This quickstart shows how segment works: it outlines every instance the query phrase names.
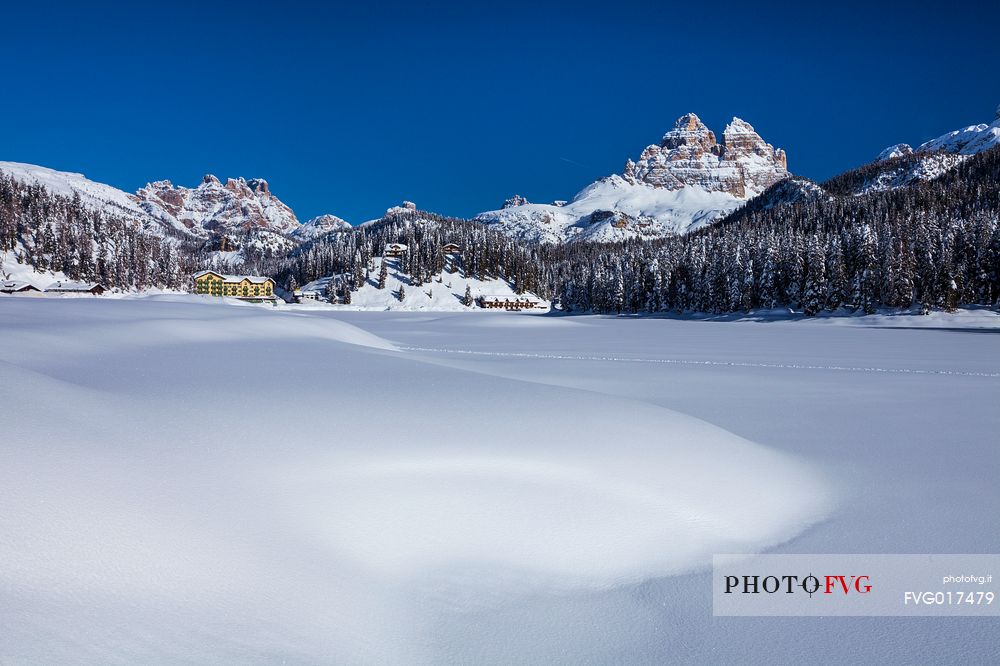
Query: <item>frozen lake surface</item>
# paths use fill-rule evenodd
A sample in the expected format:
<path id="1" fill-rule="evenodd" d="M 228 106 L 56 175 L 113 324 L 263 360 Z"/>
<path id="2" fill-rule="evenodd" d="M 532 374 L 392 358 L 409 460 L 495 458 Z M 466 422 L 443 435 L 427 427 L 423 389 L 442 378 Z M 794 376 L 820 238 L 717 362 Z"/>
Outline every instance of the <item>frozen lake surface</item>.
<path id="1" fill-rule="evenodd" d="M 1000 651 L 996 622 L 987 618 L 712 618 L 708 563 L 716 552 L 1000 553 L 1000 414 L 1000 317 L 989 310 L 946 315 L 747 321 L 283 310 L 174 297 L 136 299 L 0 299 L 0 398 L 4 405 L 0 506 L 0 663 L 616 663 L 937 662 L 990 663 Z"/>

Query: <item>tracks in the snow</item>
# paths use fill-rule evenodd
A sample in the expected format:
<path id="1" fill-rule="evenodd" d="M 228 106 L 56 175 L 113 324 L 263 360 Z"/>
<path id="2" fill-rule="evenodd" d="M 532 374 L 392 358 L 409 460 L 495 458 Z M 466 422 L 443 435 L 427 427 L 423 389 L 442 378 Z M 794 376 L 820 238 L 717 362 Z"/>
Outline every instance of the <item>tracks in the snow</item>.
<path id="1" fill-rule="evenodd" d="M 431 348 L 407 346 L 397 346 L 402 351 L 495 357 L 605 362 L 727 367 L 804 370 L 909 375 L 932 375 L 1000 378 L 1000 372 L 983 372 L 940 369 L 898 368 L 781 363 L 659 358 L 643 358 L 608 356 L 590 356 L 586 355 L 480 351 L 443 348 Z"/>

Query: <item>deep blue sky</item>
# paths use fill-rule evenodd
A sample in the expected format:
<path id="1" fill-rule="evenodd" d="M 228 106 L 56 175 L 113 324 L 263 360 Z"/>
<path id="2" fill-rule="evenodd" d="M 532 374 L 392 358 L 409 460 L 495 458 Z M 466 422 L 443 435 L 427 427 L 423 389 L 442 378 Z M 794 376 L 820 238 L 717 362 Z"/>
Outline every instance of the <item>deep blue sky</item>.
<path id="1" fill-rule="evenodd" d="M 263 177 L 302 220 L 329 211 L 358 224 L 406 198 L 426 209 L 463 216 L 499 206 L 513 192 L 541 202 L 569 197 L 595 178 L 617 171 L 688 111 L 696 111 L 717 134 L 734 114 L 751 122 L 766 140 L 787 150 L 792 171 L 818 180 L 869 160 L 888 143 L 921 141 L 966 124 L 989 122 L 1000 99 L 1000 2 L 903 3 L 894 9 L 877 2 L 815 4 L 805 0 L 792 4 L 664 2 L 529 3 L 365 4 L 319 8 L 293 3 L 8 3 L 0 20 L 0 158 L 74 171 L 130 191 L 158 178 L 193 187 L 203 175 Z"/>

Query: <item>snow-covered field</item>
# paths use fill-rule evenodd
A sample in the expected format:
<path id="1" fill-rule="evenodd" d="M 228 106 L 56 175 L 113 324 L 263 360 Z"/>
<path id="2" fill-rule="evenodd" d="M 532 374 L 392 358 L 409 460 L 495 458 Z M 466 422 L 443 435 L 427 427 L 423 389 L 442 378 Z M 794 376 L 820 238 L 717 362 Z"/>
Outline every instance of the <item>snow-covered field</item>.
<path id="1" fill-rule="evenodd" d="M 0 477 L 0 663 L 838 663 L 988 663 L 1000 650 L 1000 638 L 991 618 L 712 618 L 708 562 L 716 552 L 972 553 L 1000 551 L 999 429 L 1000 317 L 989 310 L 948 315 L 732 321 L 285 309 L 178 296 L 118 299 L 0 299 L 0 398 L 4 407 Z"/>

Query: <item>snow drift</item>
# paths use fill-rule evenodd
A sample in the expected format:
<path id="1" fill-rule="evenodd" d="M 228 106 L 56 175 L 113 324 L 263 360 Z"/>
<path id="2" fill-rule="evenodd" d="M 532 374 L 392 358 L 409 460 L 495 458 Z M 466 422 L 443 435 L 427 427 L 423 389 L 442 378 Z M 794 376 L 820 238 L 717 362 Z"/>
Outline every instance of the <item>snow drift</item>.
<path id="1" fill-rule="evenodd" d="M 704 567 L 713 552 L 756 551 L 791 538 L 824 514 L 828 500 L 823 481 L 808 465 L 696 419 L 642 401 L 506 378 L 488 370 L 471 372 L 410 352 L 321 311 L 288 311 L 178 297 L 107 300 L 3 299 L 0 400 L 16 407 L 5 420 L 5 463 L 0 469 L 0 588 L 5 599 L 0 652 L 30 661 L 163 661 L 442 662 L 449 656 L 426 639 L 436 621 L 459 622 L 479 609 L 525 597 L 605 589 Z"/>

